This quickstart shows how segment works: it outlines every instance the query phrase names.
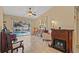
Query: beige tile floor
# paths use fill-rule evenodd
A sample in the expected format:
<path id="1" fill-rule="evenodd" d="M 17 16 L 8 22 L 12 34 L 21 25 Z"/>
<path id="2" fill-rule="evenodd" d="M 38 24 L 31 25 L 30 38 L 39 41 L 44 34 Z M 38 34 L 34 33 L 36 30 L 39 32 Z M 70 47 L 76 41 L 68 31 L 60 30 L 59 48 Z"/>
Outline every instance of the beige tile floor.
<path id="1" fill-rule="evenodd" d="M 42 40 L 42 38 L 37 36 L 33 36 L 29 35 L 31 36 L 22 36 L 17 38 L 20 40 L 24 40 L 24 53 L 61 53 L 61 52 L 53 48 L 48 47 L 48 43 Z M 20 48 L 18 53 L 21 53 L 22 52 Z"/>
<path id="2" fill-rule="evenodd" d="M 33 36 L 32 37 L 31 41 L 32 43 L 31 52 L 38 53 L 61 53 L 61 52 L 53 48 L 48 47 L 48 43 L 45 41 L 43 41 L 41 37 Z"/>

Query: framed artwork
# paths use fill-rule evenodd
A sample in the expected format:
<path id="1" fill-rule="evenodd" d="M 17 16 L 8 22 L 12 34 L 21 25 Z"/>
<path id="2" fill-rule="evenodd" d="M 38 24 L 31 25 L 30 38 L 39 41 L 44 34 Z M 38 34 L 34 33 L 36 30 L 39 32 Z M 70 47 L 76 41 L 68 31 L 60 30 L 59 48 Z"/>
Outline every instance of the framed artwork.
<path id="1" fill-rule="evenodd" d="M 30 32 L 30 24 L 26 24 L 28 23 L 26 22 L 22 20 L 23 21 L 14 21 L 13 24 L 13 31 L 17 36 L 20 35 L 27 35 L 28 32 Z"/>

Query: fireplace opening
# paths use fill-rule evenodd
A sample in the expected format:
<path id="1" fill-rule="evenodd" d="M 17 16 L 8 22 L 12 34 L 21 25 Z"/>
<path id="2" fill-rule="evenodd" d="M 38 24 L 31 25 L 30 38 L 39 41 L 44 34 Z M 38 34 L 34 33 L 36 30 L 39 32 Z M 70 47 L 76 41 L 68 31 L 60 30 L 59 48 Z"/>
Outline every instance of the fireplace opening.
<path id="1" fill-rule="evenodd" d="M 54 46 L 52 47 L 63 52 L 66 52 L 66 41 L 64 40 L 58 39 L 54 39 L 53 44 L 52 46 Z"/>

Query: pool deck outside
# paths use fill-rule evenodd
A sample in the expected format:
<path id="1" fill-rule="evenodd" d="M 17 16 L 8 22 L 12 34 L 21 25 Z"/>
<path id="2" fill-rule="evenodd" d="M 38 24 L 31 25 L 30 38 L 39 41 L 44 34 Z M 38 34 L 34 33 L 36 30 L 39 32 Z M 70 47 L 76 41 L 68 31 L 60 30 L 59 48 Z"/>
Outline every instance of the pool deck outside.
<path id="1" fill-rule="evenodd" d="M 31 35 L 31 32 L 15 32 L 13 33 L 17 35 L 15 36 L 24 36 Z"/>

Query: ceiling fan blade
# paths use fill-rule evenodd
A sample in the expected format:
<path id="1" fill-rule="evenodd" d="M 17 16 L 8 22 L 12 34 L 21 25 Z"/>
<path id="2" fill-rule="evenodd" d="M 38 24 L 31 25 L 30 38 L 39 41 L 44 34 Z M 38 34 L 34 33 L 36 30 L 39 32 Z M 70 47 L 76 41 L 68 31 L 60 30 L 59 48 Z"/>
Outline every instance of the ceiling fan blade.
<path id="1" fill-rule="evenodd" d="M 31 14 L 35 16 L 37 15 L 35 14 Z"/>
<path id="2" fill-rule="evenodd" d="M 31 13 L 35 16 L 36 16 L 36 12 Z"/>

